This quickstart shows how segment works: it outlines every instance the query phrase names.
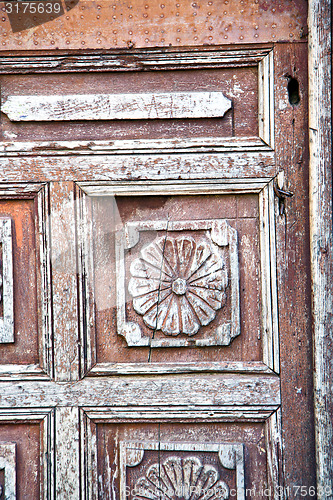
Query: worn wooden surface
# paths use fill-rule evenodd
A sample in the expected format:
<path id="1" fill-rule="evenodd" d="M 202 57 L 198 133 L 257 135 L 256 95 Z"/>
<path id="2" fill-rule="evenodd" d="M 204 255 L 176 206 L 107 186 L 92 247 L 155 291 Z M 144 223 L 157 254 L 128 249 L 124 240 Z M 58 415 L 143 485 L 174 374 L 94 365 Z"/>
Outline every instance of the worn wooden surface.
<path id="1" fill-rule="evenodd" d="M 51 20 L 45 23 L 45 14 L 20 14 L 21 20 L 16 16 L 1 12 L 2 18 L 0 36 L 2 51 L 8 51 L 69 49 L 76 50 L 93 49 L 97 51 L 124 48 L 131 52 L 134 48 L 161 47 L 198 47 L 223 44 L 228 45 L 247 43 L 270 43 L 278 41 L 293 41 L 302 39 L 307 31 L 307 5 L 303 0 L 271 2 L 256 0 L 250 0 L 244 3 L 221 0 L 211 1 L 180 2 L 168 1 L 161 2 L 136 0 L 132 2 L 121 3 L 104 0 L 97 2 L 88 0 L 79 2 L 72 8 L 72 2 L 66 1 L 71 10 L 64 10 L 65 2 L 61 1 L 63 15 L 58 17 L 54 11 L 47 18 Z M 27 26 L 33 26 L 30 30 L 21 30 Z M 10 19 L 15 32 L 11 33 Z M 45 24 L 39 25 L 42 20 Z"/>
<path id="2" fill-rule="evenodd" d="M 235 104 L 218 125 L 214 119 L 198 124 L 194 122 L 120 125 L 80 123 L 13 124 L 2 113 L 1 182 L 50 182 L 39 209 L 33 209 L 35 240 L 27 246 L 36 249 L 29 264 L 36 274 L 36 326 L 30 318 L 25 349 L 33 348 L 35 355 L 26 358 L 4 353 L 0 374 L 1 436 L 19 443 L 21 464 L 18 473 L 20 489 L 25 487 L 28 469 L 27 454 L 34 452 L 38 439 L 29 445 L 18 440 L 30 430 L 32 420 L 41 421 L 36 412 L 41 405 L 49 413 L 39 448 L 48 455 L 29 493 L 31 498 L 79 498 L 80 477 L 83 498 L 118 498 L 116 471 L 119 440 L 145 441 L 236 442 L 245 443 L 245 477 L 249 488 L 254 481 L 289 487 L 315 485 L 310 308 L 310 272 L 307 179 L 306 2 L 263 2 L 255 0 L 241 3 L 213 2 L 183 5 L 136 3 L 132 9 L 105 1 L 99 6 L 81 2 L 65 15 L 31 31 L 11 34 L 6 13 L 0 27 L 2 58 L 2 101 L 9 95 L 53 95 L 58 87 L 65 94 L 109 93 L 112 80 L 114 93 L 137 92 L 141 86 L 147 92 L 166 91 L 205 91 L 222 90 Z M 170 211 L 175 219 L 213 217 L 228 212 L 240 235 L 241 298 L 241 335 L 234 340 L 228 353 L 211 350 L 205 359 L 188 351 L 181 366 L 179 353 L 144 356 L 116 348 L 117 339 L 111 336 L 114 308 L 109 246 L 113 230 L 107 206 L 96 209 L 106 195 L 118 194 L 118 220 L 148 220 Z M 312 89 L 321 88 L 321 102 L 312 100 L 313 141 L 311 193 L 313 221 L 321 213 L 323 234 L 312 224 L 312 255 L 315 332 L 315 383 L 318 425 L 317 453 L 319 485 L 329 484 L 333 461 L 326 434 L 330 432 L 329 407 L 329 376 L 330 343 L 321 325 L 329 326 L 330 306 L 327 301 L 330 285 L 323 275 L 330 269 L 330 200 L 324 187 L 330 183 L 328 143 L 329 125 L 329 116 L 316 113 L 328 99 L 329 80 L 321 75 L 323 61 L 328 68 L 324 31 L 330 3 L 310 0 L 312 35 Z M 97 350 L 98 365 L 82 336 L 86 330 L 95 339 L 94 305 L 89 311 L 83 307 L 87 270 L 94 275 L 94 266 L 85 267 L 84 254 L 89 246 L 95 247 L 95 264 L 102 264 L 96 277 L 99 305 L 104 313 L 104 337 Z M 9 54 L 9 49 L 104 48 L 107 39 L 108 53 L 38 53 L 29 59 L 23 51 Z M 294 191 L 294 197 L 274 206 L 272 178 L 284 170 L 284 189 Z M 82 209 L 76 199 L 99 197 L 93 212 L 84 212 L 94 236 L 81 225 Z M 290 104 L 287 89 L 291 76 L 300 82 L 300 104 Z M 5 206 L 14 201 L 11 187 L 2 191 Z M 31 195 L 20 193 L 17 211 L 30 202 Z M 165 202 L 163 208 L 146 199 L 148 191 Z M 82 375 L 93 365 L 89 375 L 79 382 L 80 362 Z M 48 380 L 54 361 L 55 380 Z M 135 51 L 134 45 L 154 49 Z M 108 49 L 124 47 L 118 55 Z M 54 334 L 54 357 L 52 351 L 51 326 Z M 250 43 L 242 50 L 232 45 Z M 87 36 L 86 26 L 97 28 Z M 171 43 L 169 50 L 155 50 Z M 59 462 L 52 462 L 54 449 Z M 49 410 L 57 406 L 56 416 Z M 56 471 L 58 483 L 52 483 Z M 256 42 L 270 42 L 262 47 Z"/>
<path id="3" fill-rule="evenodd" d="M 195 377 L 190 375 L 180 377 L 174 376 L 113 378 L 89 378 L 76 382 L 64 382 L 60 384 L 52 381 L 12 381 L 11 386 L 11 393 L 6 393 L 5 389 L 9 385 L 5 382 L 0 383 L 1 398 L 0 407 L 20 407 L 31 408 L 42 405 L 47 407 L 58 406 L 76 406 L 99 406 L 103 401 L 103 405 L 137 405 L 139 401 L 141 405 L 149 406 L 153 401 L 155 405 L 185 405 L 189 404 L 234 405 L 260 405 L 264 407 L 274 407 L 280 403 L 279 388 L 279 378 L 275 375 L 247 375 L 243 374 L 236 377 L 231 374 L 219 374 L 215 376 L 205 375 Z"/>
<path id="4" fill-rule="evenodd" d="M 322 1 L 311 0 L 309 4 L 309 22 L 310 26 L 309 51 L 309 84 L 310 88 L 309 103 L 310 165 L 310 238 L 312 285 L 313 325 L 314 382 L 316 430 L 317 486 L 322 490 L 317 499 L 333 498 L 333 452 L 331 443 L 333 438 L 332 381 L 333 377 L 332 362 L 333 351 L 332 334 L 333 329 L 332 312 L 332 276 L 333 272 L 332 239 L 332 99 L 332 62 L 331 13 L 332 5 L 330 0 Z"/>
<path id="5" fill-rule="evenodd" d="M 76 265 L 75 230 L 74 223 L 75 215 L 73 183 L 56 182 L 51 184 L 50 193 L 51 202 L 50 221 L 52 246 L 51 251 L 52 274 L 53 320 L 54 344 L 54 369 L 56 381 L 77 380 L 79 368 L 79 349 L 77 299 L 76 289 L 77 283 Z"/>
<path id="6" fill-rule="evenodd" d="M 14 343 L 0 345 L 1 359 L 1 364 L 12 363 L 22 363 L 33 364 L 39 362 L 38 343 L 38 319 L 36 315 L 37 299 L 37 287 L 36 236 L 35 218 L 37 217 L 36 208 L 33 199 L 21 199 L 18 193 L 16 199 L 1 199 L 0 204 L 1 216 L 9 217 L 12 222 L 13 275 L 14 297 L 13 307 L 14 333 L 13 337 Z M 4 190 L 0 188 L 0 196 Z"/>
<path id="7" fill-rule="evenodd" d="M 174 63 L 177 71 L 171 70 L 166 78 L 166 70 L 162 68 L 157 71 L 128 70 L 99 73 L 90 68 L 89 73 L 38 75 L 1 75 L 2 129 L 2 140 L 29 141 L 50 141 L 56 150 L 58 141 L 69 141 L 68 148 L 75 147 L 73 141 L 80 143 L 86 142 L 86 153 L 100 141 L 153 140 L 208 137 L 239 138 L 258 135 L 257 105 L 258 93 L 265 94 L 267 82 L 258 79 L 258 57 L 256 51 L 240 50 L 238 57 L 243 59 L 244 67 L 233 68 L 222 60 L 218 69 L 204 69 L 204 75 L 197 62 L 180 58 Z M 201 100 L 210 97 L 220 101 L 220 92 L 232 103 L 232 108 L 219 105 L 200 105 Z M 210 61 L 214 60 L 214 53 L 207 52 L 201 56 L 208 66 Z M 265 105 L 263 111 L 269 113 L 266 100 L 261 99 Z M 261 57 L 266 60 L 268 50 L 262 52 Z M 123 61 L 120 54 L 118 64 Z M 169 106 L 173 98 L 173 109 Z M 80 120 L 85 120 L 84 128 Z"/>
<path id="8" fill-rule="evenodd" d="M 284 214 L 276 216 L 277 242 L 277 272 L 279 295 L 279 326 L 280 336 L 281 376 L 283 456 L 286 485 L 305 485 L 309 487 L 315 485 L 314 446 L 314 422 L 313 407 L 311 318 L 310 297 L 310 279 L 308 206 L 308 137 L 307 56 L 307 48 L 305 44 L 292 44 L 276 47 L 275 81 L 276 119 L 276 141 L 277 160 L 284 173 L 284 189 L 292 191 L 294 196 L 286 200 Z M 287 90 L 288 80 L 287 75 L 291 75 L 298 79 L 300 91 L 300 103 L 294 106 L 290 104 Z"/>
<path id="9" fill-rule="evenodd" d="M 10 95 L 2 105 L 2 112 L 7 115 L 10 120 L 15 122 L 28 121 L 62 121 L 85 120 L 89 121 L 102 120 L 129 120 L 174 119 L 217 118 L 222 118 L 227 111 L 232 108 L 232 102 L 224 96 L 222 92 L 212 91 L 214 92 L 173 92 L 167 93 L 157 92 L 153 93 L 121 94 L 112 94 L 50 95 L 32 96 Z"/>

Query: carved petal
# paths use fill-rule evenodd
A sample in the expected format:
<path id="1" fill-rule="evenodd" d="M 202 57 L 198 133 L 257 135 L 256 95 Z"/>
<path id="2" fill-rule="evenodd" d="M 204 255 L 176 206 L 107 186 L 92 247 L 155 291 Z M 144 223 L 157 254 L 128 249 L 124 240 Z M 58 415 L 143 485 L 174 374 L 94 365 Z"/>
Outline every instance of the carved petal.
<path id="1" fill-rule="evenodd" d="M 163 323 L 168 312 L 171 301 L 173 297 L 171 293 L 163 300 L 160 300 L 157 304 L 142 317 L 147 326 L 153 329 L 161 330 Z"/>
<path id="2" fill-rule="evenodd" d="M 211 250 L 208 245 L 204 245 L 202 242 L 196 245 L 195 251 L 193 254 L 192 263 L 191 261 L 191 266 L 188 272 L 188 276 L 189 278 L 199 269 L 200 269 L 204 262 L 209 258 L 211 254 Z"/>
<path id="3" fill-rule="evenodd" d="M 208 303 L 197 295 L 193 293 L 189 290 L 186 295 L 189 302 L 193 308 L 199 320 L 202 325 L 207 325 L 214 319 L 216 314 L 215 309 L 211 307 Z"/>
<path id="4" fill-rule="evenodd" d="M 163 270 L 163 273 L 170 277 L 174 276 L 173 267 L 170 267 L 163 254 L 165 254 L 165 248 L 167 244 L 168 240 L 165 239 L 165 237 L 160 237 L 142 249 L 141 252 L 142 259 L 152 266 L 159 270 Z"/>
<path id="5" fill-rule="evenodd" d="M 193 310 L 190 306 L 188 300 L 184 295 L 178 298 L 179 302 L 180 314 L 181 318 L 182 332 L 187 335 L 191 336 L 198 332 L 200 327 L 200 323 Z"/>
<path id="6" fill-rule="evenodd" d="M 134 308 L 138 313 L 143 315 L 152 308 L 157 305 L 158 301 L 163 301 L 171 293 L 170 289 L 162 290 L 158 291 L 158 290 L 142 295 L 133 299 L 133 304 Z"/>
<path id="7" fill-rule="evenodd" d="M 198 479 L 200 475 L 202 469 L 202 465 L 199 459 L 195 457 L 191 457 L 183 459 L 183 464 L 184 486 L 184 496 L 186 500 L 191 498 L 192 490 L 193 486 L 196 485 Z"/>
<path id="8" fill-rule="evenodd" d="M 158 291 L 160 284 L 159 280 L 152 280 L 154 279 L 149 280 L 142 278 L 134 278 L 136 279 L 131 279 L 129 283 L 129 290 L 130 294 L 134 297 L 143 296 L 141 295 L 147 294 L 154 291 Z"/>
<path id="9" fill-rule="evenodd" d="M 164 467 L 159 464 L 153 464 L 148 470 L 146 476 L 152 484 L 153 484 L 157 491 L 162 491 L 163 493 L 167 493 L 171 488 L 171 484 L 163 468 Z"/>
<path id="10" fill-rule="evenodd" d="M 217 310 L 221 308 L 222 301 L 223 301 L 225 296 L 224 292 L 216 289 L 205 288 L 192 286 L 189 289 L 188 295 L 191 291 L 192 294 L 197 296 L 207 303 L 212 309 Z"/>
<path id="11" fill-rule="evenodd" d="M 200 500 L 225 500 L 229 498 L 229 489 L 227 485 L 227 484 L 222 481 L 218 481 L 217 483 L 213 485 L 213 487 L 208 490 Z"/>
<path id="12" fill-rule="evenodd" d="M 211 254 L 210 258 L 207 258 L 202 264 L 189 278 L 189 282 L 194 282 L 192 281 L 202 278 L 206 278 L 212 276 L 221 271 L 224 267 L 224 261 L 220 258 L 218 258 L 215 254 Z"/>
<path id="13" fill-rule="evenodd" d="M 161 330 L 165 333 L 169 335 L 173 335 L 174 336 L 179 334 L 181 330 L 180 319 L 178 304 L 179 301 L 177 299 L 173 294 L 171 298 L 166 316 L 165 317 L 163 324 L 161 324 Z M 159 321 L 160 319 L 160 311 L 159 313 Z M 160 324 L 160 320 L 158 323 Z"/>
<path id="14" fill-rule="evenodd" d="M 182 462 L 181 458 L 177 457 L 170 457 L 165 461 L 163 465 L 166 473 L 171 482 L 174 494 L 177 499 L 177 497 L 181 498 L 182 494 L 183 485 L 182 466 Z"/>
<path id="15" fill-rule="evenodd" d="M 170 281 L 171 277 L 166 274 L 164 269 L 162 270 L 159 268 L 154 267 L 142 259 L 135 259 L 132 263 L 130 267 L 130 272 L 133 277 L 136 277 L 150 279 L 154 279 L 166 281 Z"/>
<path id="16" fill-rule="evenodd" d="M 187 237 L 183 237 L 176 240 L 177 253 L 178 259 L 178 263 L 177 276 L 184 278 L 188 278 L 189 274 L 189 266 L 192 260 L 195 253 L 195 242 L 193 238 Z"/>

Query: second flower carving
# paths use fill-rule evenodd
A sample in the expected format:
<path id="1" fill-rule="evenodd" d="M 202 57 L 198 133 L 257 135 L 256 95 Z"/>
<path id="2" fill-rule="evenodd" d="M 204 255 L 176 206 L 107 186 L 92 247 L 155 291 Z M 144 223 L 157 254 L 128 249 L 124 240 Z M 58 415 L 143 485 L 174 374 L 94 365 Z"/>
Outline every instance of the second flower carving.
<path id="1" fill-rule="evenodd" d="M 196 334 L 201 326 L 206 326 L 215 318 L 216 312 L 224 306 L 226 297 L 225 291 L 228 285 L 228 274 L 225 262 L 218 248 L 207 238 L 194 239 L 190 236 L 167 237 L 158 237 L 141 250 L 141 257 L 134 260 L 130 266 L 131 278 L 129 284 L 129 291 L 133 298 L 133 306 L 135 311 L 142 316 L 146 325 L 153 330 L 161 330 L 164 334 L 175 336 L 181 334 L 190 336 Z"/>

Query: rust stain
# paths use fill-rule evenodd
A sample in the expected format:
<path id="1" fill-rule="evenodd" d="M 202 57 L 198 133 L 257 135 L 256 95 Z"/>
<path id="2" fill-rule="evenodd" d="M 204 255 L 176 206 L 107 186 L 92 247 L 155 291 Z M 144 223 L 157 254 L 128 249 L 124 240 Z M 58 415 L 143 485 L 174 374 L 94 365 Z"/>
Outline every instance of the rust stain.
<path id="1" fill-rule="evenodd" d="M 13 20 L 13 13 L 6 12 L 8 3 L 0 2 L 0 51 L 10 50 L 73 49 L 102 49 L 194 46 L 245 43 L 265 43 L 279 40 L 290 41 L 301 40 L 307 25 L 306 12 L 307 4 L 302 0 L 271 0 L 242 0 L 235 2 L 228 0 L 217 0 L 182 2 L 175 0 L 162 0 L 158 2 L 150 0 L 123 1 L 119 0 L 81 0 L 69 9 L 63 0 L 59 0 L 60 13 L 50 14 L 47 22 L 35 26 L 39 19 L 32 17 L 32 26 L 28 29 L 21 29 L 25 26 L 31 26 L 27 20 L 24 24 L 23 13 L 20 20 Z M 51 0 L 55 6 L 56 0 Z"/>

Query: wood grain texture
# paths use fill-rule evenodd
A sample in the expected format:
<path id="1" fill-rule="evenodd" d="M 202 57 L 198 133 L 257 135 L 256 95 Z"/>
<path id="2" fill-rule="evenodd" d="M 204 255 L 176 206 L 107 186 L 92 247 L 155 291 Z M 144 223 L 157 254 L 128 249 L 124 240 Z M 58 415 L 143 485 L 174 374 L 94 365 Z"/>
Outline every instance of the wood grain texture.
<path id="1" fill-rule="evenodd" d="M 312 284 L 314 375 L 316 438 L 317 482 L 319 491 L 318 500 L 333 498 L 333 450 L 332 446 L 333 430 L 332 388 L 333 372 L 332 366 L 333 348 L 332 334 L 333 330 L 333 285 L 332 200 L 332 80 L 331 72 L 332 68 L 331 24 L 332 5 L 330 0 L 309 0 L 309 124 L 310 146 L 310 239 Z"/>
<path id="2" fill-rule="evenodd" d="M 282 403 L 282 452 L 285 484 L 290 486 L 303 485 L 309 487 L 315 485 L 314 431 L 312 371 L 311 304 L 309 248 L 308 197 L 308 137 L 307 64 L 307 46 L 303 44 L 278 45 L 275 50 L 275 88 L 276 160 L 284 174 L 283 189 L 292 191 L 294 196 L 284 200 L 284 213 L 280 215 L 277 199 L 275 208 L 276 230 L 277 282 L 278 286 L 281 393 Z M 299 83 L 300 101 L 298 105 L 290 105 L 288 93 L 288 79 L 287 75 L 292 75 Z"/>
<path id="3" fill-rule="evenodd" d="M 217 374 L 213 377 L 209 376 L 196 376 L 192 375 L 157 377 L 129 377 L 95 378 L 91 377 L 77 382 L 67 382 L 59 383 L 48 381 L 12 381 L 11 386 L 11 391 L 6 393 L 5 388 L 9 386 L 4 382 L 0 382 L 0 391 L 1 395 L 0 407 L 20 407 L 31 408 L 42 405 L 49 407 L 55 406 L 68 407 L 74 404 L 78 406 L 99 406 L 102 400 L 104 405 L 110 406 L 117 405 L 166 405 L 176 405 L 201 404 L 222 406 L 239 405 L 250 405 L 275 406 L 280 403 L 279 388 L 279 378 L 274 375 L 247 375 Z"/>
<path id="4" fill-rule="evenodd" d="M 197 137 L 184 138 L 142 139 L 102 141 L 103 140 L 79 141 L 70 140 L 56 141 L 1 141 L 0 146 L 0 157 L 43 156 L 73 156 L 80 155 L 84 156 L 91 155 L 119 154 L 152 153 L 203 153 L 234 152 L 269 151 L 272 149 L 256 136 L 242 137 L 207 137 L 203 138 Z"/>
<path id="5" fill-rule="evenodd" d="M 27 50 L 50 51 L 56 49 L 60 51 L 87 51 L 93 49 L 102 56 L 116 49 L 126 49 L 129 54 L 137 48 L 144 50 L 148 47 L 163 48 L 172 47 L 176 48 L 189 47 L 199 48 L 223 44 L 232 48 L 237 44 L 266 44 L 278 41 L 301 40 L 306 30 L 306 2 L 302 0 L 280 0 L 280 4 L 250 1 L 243 4 L 236 2 L 222 3 L 218 2 L 210 4 L 206 1 L 188 2 L 166 2 L 162 3 L 151 1 L 145 3 L 140 0 L 122 3 L 113 3 L 108 0 L 101 0 L 97 3 L 91 0 L 86 0 L 83 4 L 75 2 L 76 6 L 67 12 L 52 21 L 37 25 L 45 19 L 45 14 L 10 16 L 16 32 L 12 33 L 7 13 L 0 32 L 1 52 Z M 25 29 L 28 25 L 32 30 Z M 34 36 L 30 36 L 33 30 Z"/>
<path id="6" fill-rule="evenodd" d="M 99 155 L 92 157 L 67 157 L 65 161 L 60 157 L 8 158 L 0 159 L 0 180 L 8 182 L 48 181 L 56 181 L 60 179 L 64 181 L 114 180 L 121 179 L 141 179 L 180 178 L 219 178 L 223 177 L 228 179 L 250 177 L 264 177 L 272 178 L 277 172 L 273 152 L 252 153 L 209 154 L 155 155 L 127 155 L 113 156 Z"/>
<path id="7" fill-rule="evenodd" d="M 76 256 L 76 244 L 75 223 L 74 190 L 73 183 L 56 182 L 51 184 L 50 190 L 51 208 L 51 251 L 52 273 L 53 308 L 54 350 L 54 367 L 56 380 L 64 381 L 77 379 L 79 367 L 78 350 L 78 326 Z"/>
<path id="8" fill-rule="evenodd" d="M 79 438 L 79 427 L 78 408 L 69 407 L 67 408 L 57 408 L 55 414 L 55 436 L 56 458 L 55 470 L 56 484 L 55 486 L 57 499 L 80 499 L 80 479 Z"/>
<path id="9" fill-rule="evenodd" d="M 232 102 L 220 92 L 175 92 L 173 93 L 103 94 L 35 96 L 9 96 L 2 106 L 2 112 L 6 114 L 11 121 L 61 121 L 84 120 L 131 120 L 164 119 L 222 118 L 226 112 L 232 107 Z"/>
<path id="10" fill-rule="evenodd" d="M 95 72 L 122 71 L 169 70 L 191 68 L 203 69 L 227 67 L 240 67 L 254 65 L 267 55 L 272 47 L 256 47 L 250 46 L 225 49 L 225 47 L 207 46 L 194 49 L 182 48 L 181 52 L 176 48 L 136 50 L 120 50 L 116 52 L 94 53 L 76 53 L 71 54 L 65 53 L 55 53 L 51 55 L 42 52 L 29 56 L 25 53 L 19 55 L 13 54 L 2 54 L 1 59 L 0 74 L 38 74 L 82 72 L 87 73 L 88 69 Z"/>
<path id="11" fill-rule="evenodd" d="M 10 217 L 0 217 L 0 260 L 1 264 L 0 271 L 0 343 L 9 343 L 14 342 L 14 306 L 13 302 L 14 298 L 13 267 L 12 234 L 12 222 Z"/>
<path id="12" fill-rule="evenodd" d="M 223 144 L 223 138 L 240 138 L 248 136 L 258 136 L 258 92 L 262 95 L 266 93 L 265 80 L 258 81 L 258 63 L 248 62 L 255 65 L 236 68 L 226 67 L 206 69 L 186 68 L 179 60 L 178 71 L 143 71 L 127 72 L 125 65 L 123 72 L 94 73 L 93 66 L 86 74 L 14 75 L 1 77 L 1 99 L 4 104 L 3 110 L 9 109 L 11 118 L 25 121 L 11 121 L 6 114 L 2 113 L 2 139 L 21 143 L 24 151 L 26 147 L 22 142 L 52 142 L 50 149 L 59 150 L 58 142 L 67 141 L 70 148 L 81 142 L 86 154 L 98 145 L 98 141 L 140 141 L 160 142 L 164 139 L 191 139 L 211 137 L 218 137 L 216 144 Z M 222 92 L 229 106 L 232 100 L 232 108 L 221 118 L 221 105 L 217 104 L 198 108 L 199 103 L 207 96 L 216 99 Z M 265 112 L 262 116 L 265 124 L 269 111 L 266 98 L 263 102 Z M 41 152 L 43 148 L 37 146 L 36 153 Z M 124 63 L 119 55 L 119 66 Z M 171 98 L 175 101 L 171 109 Z M 84 127 L 81 122 L 80 118 L 84 119 Z"/>

